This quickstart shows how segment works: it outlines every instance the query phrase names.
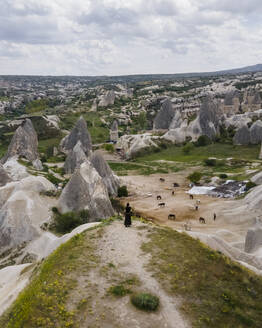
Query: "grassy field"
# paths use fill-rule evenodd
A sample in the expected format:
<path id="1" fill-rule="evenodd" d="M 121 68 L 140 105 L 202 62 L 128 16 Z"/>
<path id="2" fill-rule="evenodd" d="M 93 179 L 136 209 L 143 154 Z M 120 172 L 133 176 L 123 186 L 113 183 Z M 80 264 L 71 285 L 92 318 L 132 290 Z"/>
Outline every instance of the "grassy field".
<path id="1" fill-rule="evenodd" d="M 152 255 L 148 269 L 154 273 L 154 276 L 168 293 L 182 297 L 181 310 L 192 319 L 192 327 L 199 328 L 204 328 L 208 327 L 217 328 L 242 328 L 247 327 L 260 328 L 262 321 L 262 278 L 241 266 L 220 253 L 212 250 L 203 244 L 198 240 L 193 239 L 184 233 L 180 233 L 168 228 L 155 228 L 153 233 L 149 235 L 150 241 L 143 245 L 143 250 Z"/>
<path id="2" fill-rule="evenodd" d="M 166 149 L 136 158 L 136 162 L 152 161 L 161 160 L 171 161 L 186 162 L 198 162 L 203 160 L 209 157 L 214 157 L 223 159 L 232 157 L 238 159 L 250 160 L 254 160 L 258 159 L 260 149 L 260 145 L 238 146 L 231 145 L 227 144 L 215 143 L 206 146 L 198 147 L 193 147 L 189 154 L 185 154 L 183 151 L 183 147 L 175 146 L 170 146 Z"/>

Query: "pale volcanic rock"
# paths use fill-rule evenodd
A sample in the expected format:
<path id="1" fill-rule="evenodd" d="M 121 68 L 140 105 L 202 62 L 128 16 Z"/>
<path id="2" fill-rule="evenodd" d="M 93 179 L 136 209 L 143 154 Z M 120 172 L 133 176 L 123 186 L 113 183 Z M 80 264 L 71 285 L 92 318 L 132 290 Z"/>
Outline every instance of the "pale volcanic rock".
<path id="1" fill-rule="evenodd" d="M 250 253 L 254 252 L 260 248 L 261 246 L 262 248 L 262 222 L 258 219 L 256 219 L 255 225 L 248 229 L 246 236 L 245 243 L 245 252 Z"/>
<path id="2" fill-rule="evenodd" d="M 234 144 L 239 145 L 248 145 L 250 142 L 250 131 L 249 129 L 246 125 L 237 130 L 234 136 L 233 140 Z"/>
<path id="3" fill-rule="evenodd" d="M 99 102 L 98 107 L 106 107 L 110 105 L 114 105 L 115 99 L 115 92 L 112 90 L 111 90 L 106 93 L 106 94 L 102 96 Z"/>
<path id="4" fill-rule="evenodd" d="M 7 183 L 12 181 L 11 177 L 8 174 L 5 170 L 3 166 L 2 165 L 1 163 L 0 165 L 0 187 L 1 187 L 7 184 Z"/>
<path id="5" fill-rule="evenodd" d="M 250 140 L 251 144 L 260 144 L 262 141 L 262 121 L 260 120 L 256 120 L 258 121 L 254 122 L 250 129 Z"/>
<path id="6" fill-rule="evenodd" d="M 80 167 L 80 166 L 83 162 L 87 160 L 87 157 L 84 151 L 81 141 L 79 140 L 72 150 L 69 152 L 66 158 L 64 166 L 65 172 L 68 174 L 72 174 L 75 170 L 76 168 Z"/>
<path id="7" fill-rule="evenodd" d="M 41 169 L 42 164 L 40 165 L 40 161 L 38 157 L 38 141 L 36 132 L 30 119 L 25 119 L 21 125 L 17 129 L 12 139 L 8 148 L 7 154 L 2 158 L 1 162 L 4 163 L 9 159 L 16 156 L 25 158 L 29 161 L 36 164 L 36 169 Z"/>
<path id="8" fill-rule="evenodd" d="M 166 99 L 162 104 L 160 111 L 157 114 L 154 120 L 154 125 L 153 123 L 154 129 L 169 129 L 169 127 L 175 115 L 175 110 L 174 110 L 172 102 L 168 99 Z"/>
<path id="9" fill-rule="evenodd" d="M 70 180 L 66 186 L 63 190 L 61 195 L 59 199 L 59 210 L 63 213 L 71 211 L 79 211 L 83 209 L 87 209 L 89 213 L 89 220 L 94 221 L 112 216 L 114 212 L 109 198 L 107 189 L 100 175 L 89 161 L 85 161 L 87 162 L 82 163 L 80 167 L 76 169 Z"/>
<path id="10" fill-rule="evenodd" d="M 24 242 L 26 242 L 38 237 L 41 232 L 40 228 L 41 224 L 49 218 L 49 212 L 46 200 L 42 199 L 40 192 L 51 190 L 55 190 L 53 184 L 43 177 L 30 176 L 21 180 L 22 181 L 11 182 L 0 188 L 0 250 L 2 251 L 8 248 L 16 246 Z"/>
<path id="11" fill-rule="evenodd" d="M 115 196 L 117 195 L 117 191 L 120 184 L 119 179 L 113 172 L 107 163 L 104 159 L 103 156 L 100 151 L 96 151 L 91 155 L 89 159 L 92 164 L 102 178 L 102 179 L 106 186 L 109 194 Z"/>
<path id="12" fill-rule="evenodd" d="M 92 150 L 92 144 L 91 137 L 88 131 L 86 122 L 82 116 L 78 119 L 78 120 L 76 124 L 70 133 L 70 134 L 63 138 L 60 144 L 61 151 L 65 153 L 69 153 L 75 146 L 78 142 L 79 140 L 82 144 L 82 147 L 86 155 L 88 156 Z"/>

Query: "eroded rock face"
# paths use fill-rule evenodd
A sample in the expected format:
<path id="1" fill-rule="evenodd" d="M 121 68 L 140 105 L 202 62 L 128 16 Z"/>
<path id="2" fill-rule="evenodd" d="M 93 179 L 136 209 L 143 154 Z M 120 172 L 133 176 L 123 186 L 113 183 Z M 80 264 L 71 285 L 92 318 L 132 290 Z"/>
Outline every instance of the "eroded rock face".
<path id="1" fill-rule="evenodd" d="M 154 129 L 169 129 L 169 127 L 175 115 L 175 111 L 171 102 L 169 99 L 166 99 L 163 103 L 160 110 L 156 116 L 154 120 L 154 125 L 153 123 Z"/>
<path id="2" fill-rule="evenodd" d="M 248 145 L 250 142 L 250 132 L 247 126 L 246 125 L 237 130 L 233 139 L 234 144 L 239 145 Z"/>
<path id="3" fill-rule="evenodd" d="M 262 184 L 262 171 L 258 173 L 253 176 L 250 180 L 255 183 L 255 184 L 260 185 Z"/>
<path id="4" fill-rule="evenodd" d="M 13 247 L 21 244 L 21 243 L 29 241 L 39 236 L 41 230 L 40 229 L 41 224 L 49 218 L 49 213 L 46 199 L 42 199 L 39 193 L 42 191 L 55 190 L 55 188 L 48 180 L 43 177 L 30 176 L 19 181 L 9 183 L 3 187 L 0 188 L 0 252 L 4 251 L 7 248 Z"/>
<path id="5" fill-rule="evenodd" d="M 102 178 L 103 181 L 107 188 L 109 194 L 115 196 L 117 195 L 117 191 L 120 184 L 118 177 L 114 174 L 109 166 L 102 156 L 101 152 L 97 151 L 91 155 L 89 159 L 92 164 Z"/>
<path id="6" fill-rule="evenodd" d="M 259 159 L 262 159 L 262 144 L 261 142 L 260 154 L 259 155 Z"/>
<path id="7" fill-rule="evenodd" d="M 76 145 L 74 147 L 68 154 L 64 165 L 65 173 L 70 174 L 72 174 L 75 170 L 76 168 L 80 167 L 80 166 L 83 162 L 87 160 L 87 157 L 84 151 L 81 141 L 78 141 Z"/>
<path id="8" fill-rule="evenodd" d="M 8 174 L 5 170 L 3 166 L 2 165 L 1 163 L 0 166 L 0 187 L 4 186 L 7 183 L 12 181 L 12 180 Z"/>
<path id="9" fill-rule="evenodd" d="M 202 133 L 202 135 L 206 135 L 207 136 L 212 140 L 214 139 L 219 132 L 219 120 L 218 115 L 220 111 L 219 108 L 218 103 L 208 97 L 206 98 L 205 98 L 201 105 L 199 115 L 199 123 Z"/>
<path id="10" fill-rule="evenodd" d="M 251 126 L 250 131 L 250 142 L 253 144 L 260 144 L 262 141 L 262 121 L 260 120 L 258 120 Z"/>
<path id="11" fill-rule="evenodd" d="M 74 148 L 78 141 L 82 142 L 82 147 L 87 157 L 89 155 L 92 149 L 92 146 L 91 137 L 88 131 L 86 122 L 82 116 L 81 116 L 72 130 L 70 134 L 63 138 L 60 144 L 61 151 L 65 153 L 69 153 Z"/>
<path id="12" fill-rule="evenodd" d="M 102 96 L 98 105 L 100 107 L 106 107 L 110 105 L 113 105 L 115 100 L 115 92 L 112 90 L 105 93 L 107 94 Z"/>
<path id="13" fill-rule="evenodd" d="M 256 221 L 253 227 L 249 228 L 246 235 L 245 244 L 245 252 L 250 253 L 251 253 L 257 250 L 261 247 L 262 247 L 262 222 L 258 219 L 256 219 Z"/>
<path id="14" fill-rule="evenodd" d="M 112 216 L 114 213 L 108 194 L 106 186 L 103 182 L 101 177 L 93 166 L 89 161 L 87 161 L 81 164 L 80 168 L 76 169 L 70 180 L 66 186 L 63 190 L 61 195 L 59 199 L 59 210 L 63 213 L 71 211 L 79 211 L 86 208 L 89 212 L 89 220 L 94 221 Z"/>
<path id="15" fill-rule="evenodd" d="M 152 147 L 153 148 L 158 148 L 156 141 L 156 140 L 160 138 L 156 136 L 153 136 L 149 133 L 143 133 L 145 134 L 129 135 L 125 135 L 123 136 L 118 140 L 117 147 L 118 148 L 122 149 L 123 156 L 128 159 L 129 159 L 135 156 L 136 154 L 144 149 Z"/>
<path id="16" fill-rule="evenodd" d="M 17 129 L 14 135 L 8 148 L 7 154 L 2 158 L 1 162 L 4 163 L 9 159 L 16 156 L 25 158 L 29 161 L 33 162 L 38 159 L 38 141 L 36 132 L 34 128 L 30 119 L 25 119 L 21 125 Z"/>

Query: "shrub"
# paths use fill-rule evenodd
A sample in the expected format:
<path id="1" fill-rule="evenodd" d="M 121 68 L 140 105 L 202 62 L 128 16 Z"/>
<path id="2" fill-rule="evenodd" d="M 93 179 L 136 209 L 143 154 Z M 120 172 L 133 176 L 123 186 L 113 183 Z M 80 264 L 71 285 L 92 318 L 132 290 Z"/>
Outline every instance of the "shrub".
<path id="1" fill-rule="evenodd" d="M 185 154 L 189 154 L 194 147 L 192 143 L 187 143 L 182 149 L 182 150 Z"/>
<path id="2" fill-rule="evenodd" d="M 114 152 L 114 148 L 113 144 L 104 144 L 103 147 L 106 151 L 113 153 Z"/>
<path id="3" fill-rule="evenodd" d="M 80 225 L 88 222 L 87 211 L 85 211 L 85 216 L 81 217 L 81 215 L 83 216 L 83 212 L 78 213 L 74 212 L 69 212 L 62 214 L 57 210 L 57 212 L 55 212 L 54 219 L 54 226 L 56 231 L 60 233 L 66 233 L 70 232 L 75 228 Z"/>
<path id="4" fill-rule="evenodd" d="M 247 191 L 256 186 L 256 184 L 254 182 L 250 181 L 248 181 L 246 185 L 246 191 Z"/>
<path id="5" fill-rule="evenodd" d="M 118 285 L 114 286 L 111 286 L 108 291 L 112 294 L 116 296 L 120 296 L 121 297 L 126 295 L 131 292 L 130 289 L 125 288 L 123 285 Z"/>
<path id="6" fill-rule="evenodd" d="M 128 197 L 128 191 L 126 186 L 124 185 L 125 186 L 120 186 L 118 189 L 118 193 L 117 191 L 118 197 Z"/>
<path id="7" fill-rule="evenodd" d="M 117 213 L 120 213 L 124 211 L 124 207 L 120 202 L 118 199 L 110 198 L 110 199 L 112 206 Z"/>
<path id="8" fill-rule="evenodd" d="M 192 183 L 198 183 L 200 180 L 202 176 L 202 173 L 197 171 L 194 172 L 187 177 Z"/>
<path id="9" fill-rule="evenodd" d="M 219 178 L 221 179 L 225 179 L 229 176 L 227 174 L 223 174 L 223 173 L 219 175 Z"/>
<path id="10" fill-rule="evenodd" d="M 208 158 L 204 160 L 204 164 L 207 166 L 216 166 L 217 162 L 215 158 Z"/>
<path id="11" fill-rule="evenodd" d="M 51 183 L 56 184 L 58 184 L 63 181 L 53 175 L 49 173 L 49 174 L 46 175 L 46 177 Z"/>
<path id="12" fill-rule="evenodd" d="M 205 146 L 211 144 L 211 141 L 209 137 L 205 135 L 201 135 L 198 139 L 195 144 L 198 147 Z"/>
<path id="13" fill-rule="evenodd" d="M 142 310 L 147 311 L 154 311 L 158 308 L 159 304 L 159 299 L 158 297 L 148 293 L 140 293 L 131 296 L 131 301 L 134 306 Z"/>

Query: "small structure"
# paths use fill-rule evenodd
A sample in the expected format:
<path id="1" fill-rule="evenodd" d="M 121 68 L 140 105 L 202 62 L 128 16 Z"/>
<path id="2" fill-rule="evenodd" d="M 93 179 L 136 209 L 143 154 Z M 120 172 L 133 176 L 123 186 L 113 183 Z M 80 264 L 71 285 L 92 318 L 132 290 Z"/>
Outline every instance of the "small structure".
<path id="1" fill-rule="evenodd" d="M 110 132 L 110 141 L 114 142 L 114 143 L 118 141 L 119 136 L 118 131 L 118 123 L 115 119 L 111 127 Z"/>

